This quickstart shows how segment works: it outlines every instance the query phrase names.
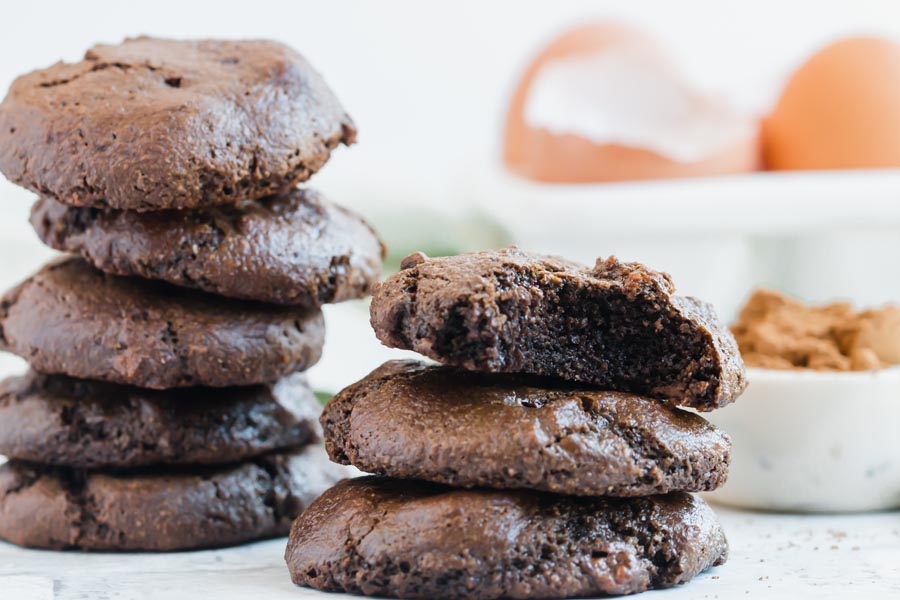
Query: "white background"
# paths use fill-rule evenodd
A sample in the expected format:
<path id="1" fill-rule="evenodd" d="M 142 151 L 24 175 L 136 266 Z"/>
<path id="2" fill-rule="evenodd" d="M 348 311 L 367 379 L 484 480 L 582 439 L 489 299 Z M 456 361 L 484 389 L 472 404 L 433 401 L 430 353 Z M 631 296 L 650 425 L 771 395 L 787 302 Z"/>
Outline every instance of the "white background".
<path id="1" fill-rule="evenodd" d="M 117 42 L 123 37 L 144 34 L 181 37 L 272 38 L 288 43 L 306 56 L 327 78 L 361 128 L 359 146 L 336 157 L 320 179 L 343 176 L 379 165 L 401 178 L 409 174 L 448 177 L 460 161 L 471 159 L 490 160 L 496 153 L 500 121 L 509 92 L 536 45 L 585 17 L 612 17 L 644 26 L 661 38 L 685 68 L 708 87 L 728 94 L 744 107 L 765 108 L 784 76 L 815 48 L 838 35 L 863 32 L 900 33 L 900 4 L 891 0 L 842 2 L 758 0 L 753 2 L 695 1 L 456 0 L 452 1 L 383 0 L 207 1 L 102 2 L 82 0 L 75 2 L 7 2 L 3 8 L 4 31 L 0 41 L 0 87 L 5 87 L 19 73 L 63 59 L 76 61 L 87 48 L 98 41 Z"/>

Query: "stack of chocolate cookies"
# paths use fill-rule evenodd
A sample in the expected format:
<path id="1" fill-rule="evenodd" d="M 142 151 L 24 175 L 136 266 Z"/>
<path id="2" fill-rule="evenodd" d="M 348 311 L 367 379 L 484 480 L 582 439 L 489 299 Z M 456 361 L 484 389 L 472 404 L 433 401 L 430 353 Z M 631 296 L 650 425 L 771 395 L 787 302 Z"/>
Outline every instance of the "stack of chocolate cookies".
<path id="1" fill-rule="evenodd" d="M 383 248 L 374 231 L 361 218 L 309 190 L 294 188 L 324 165 L 335 146 L 354 142 L 355 126 L 321 78 L 300 55 L 279 43 L 260 41 L 176 41 L 142 38 L 90 49 L 79 64 L 57 64 L 16 79 L 0 107 L 0 170 L 11 180 L 39 194 L 31 222 L 45 244 L 68 253 L 5 294 L 0 302 L 0 348 L 27 359 L 32 371 L 0 383 L 0 453 L 11 459 L 0 468 L 0 538 L 25 546 L 101 550 L 168 550 L 221 546 L 286 534 L 292 521 L 315 496 L 344 475 L 319 448 L 318 403 L 301 372 L 319 360 L 325 336 L 321 304 L 366 296 L 379 277 Z"/>
<path id="2" fill-rule="evenodd" d="M 295 521 L 285 556 L 294 583 L 321 589 L 410 598 L 547 598 L 620 594 L 673 586 L 727 559 L 727 540 L 713 511 L 691 492 L 714 490 L 726 480 L 731 446 L 728 436 L 683 406 L 706 412 L 729 403 L 745 389 L 745 374 L 735 342 L 707 303 L 677 295 L 669 277 L 638 264 L 600 259 L 594 268 L 513 248 L 430 260 L 417 253 L 373 293 L 372 324 L 379 339 L 388 346 L 415 350 L 448 366 L 412 361 L 391 361 L 331 399 L 321 417 L 330 458 L 376 475 L 341 482 L 324 494 Z"/>

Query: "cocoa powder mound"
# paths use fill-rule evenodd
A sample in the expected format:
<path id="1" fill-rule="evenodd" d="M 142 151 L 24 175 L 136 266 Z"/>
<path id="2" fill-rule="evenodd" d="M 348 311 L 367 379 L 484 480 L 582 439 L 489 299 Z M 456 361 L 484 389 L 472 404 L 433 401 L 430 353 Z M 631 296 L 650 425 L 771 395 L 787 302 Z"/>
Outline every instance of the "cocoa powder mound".
<path id="1" fill-rule="evenodd" d="M 820 370 L 867 370 L 883 368 L 900 363 L 900 306 L 894 305 L 859 311 L 846 301 L 822 305 L 809 305 L 774 290 L 758 289 L 750 297 L 731 328 L 747 366 L 778 369 L 806 368 Z"/>

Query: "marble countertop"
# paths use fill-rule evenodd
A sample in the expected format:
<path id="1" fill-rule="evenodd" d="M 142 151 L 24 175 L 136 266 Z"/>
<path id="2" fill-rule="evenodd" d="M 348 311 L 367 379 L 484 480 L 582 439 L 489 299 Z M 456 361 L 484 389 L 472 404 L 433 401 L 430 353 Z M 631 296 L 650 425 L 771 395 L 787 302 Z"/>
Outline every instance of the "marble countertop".
<path id="1" fill-rule="evenodd" d="M 731 550 L 728 562 L 699 576 L 692 583 L 673 589 L 648 594 L 672 599 L 713 599 L 754 598 L 781 599 L 814 598 L 818 600 L 860 598 L 875 600 L 900 598 L 900 512 L 859 515 L 807 516 L 752 513 L 716 507 L 728 534 Z M 91 554 L 26 550 L 0 543 L 0 597 L 21 600 L 151 599 L 192 599 L 214 596 L 218 600 L 261 598 L 268 600 L 337 599 L 351 596 L 324 594 L 292 585 L 282 558 L 285 538 L 230 549 L 164 554 Z"/>

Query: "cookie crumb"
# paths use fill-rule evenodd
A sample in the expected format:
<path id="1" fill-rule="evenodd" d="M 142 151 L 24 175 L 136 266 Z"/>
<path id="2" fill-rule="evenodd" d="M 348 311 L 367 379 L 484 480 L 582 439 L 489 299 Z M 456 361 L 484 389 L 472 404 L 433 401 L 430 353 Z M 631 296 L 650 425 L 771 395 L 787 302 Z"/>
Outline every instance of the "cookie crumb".
<path id="1" fill-rule="evenodd" d="M 424 252 L 420 251 L 417 251 L 404 258 L 401 262 L 401 270 L 404 270 L 412 268 L 421 264 L 428 260 L 428 256 Z"/>

